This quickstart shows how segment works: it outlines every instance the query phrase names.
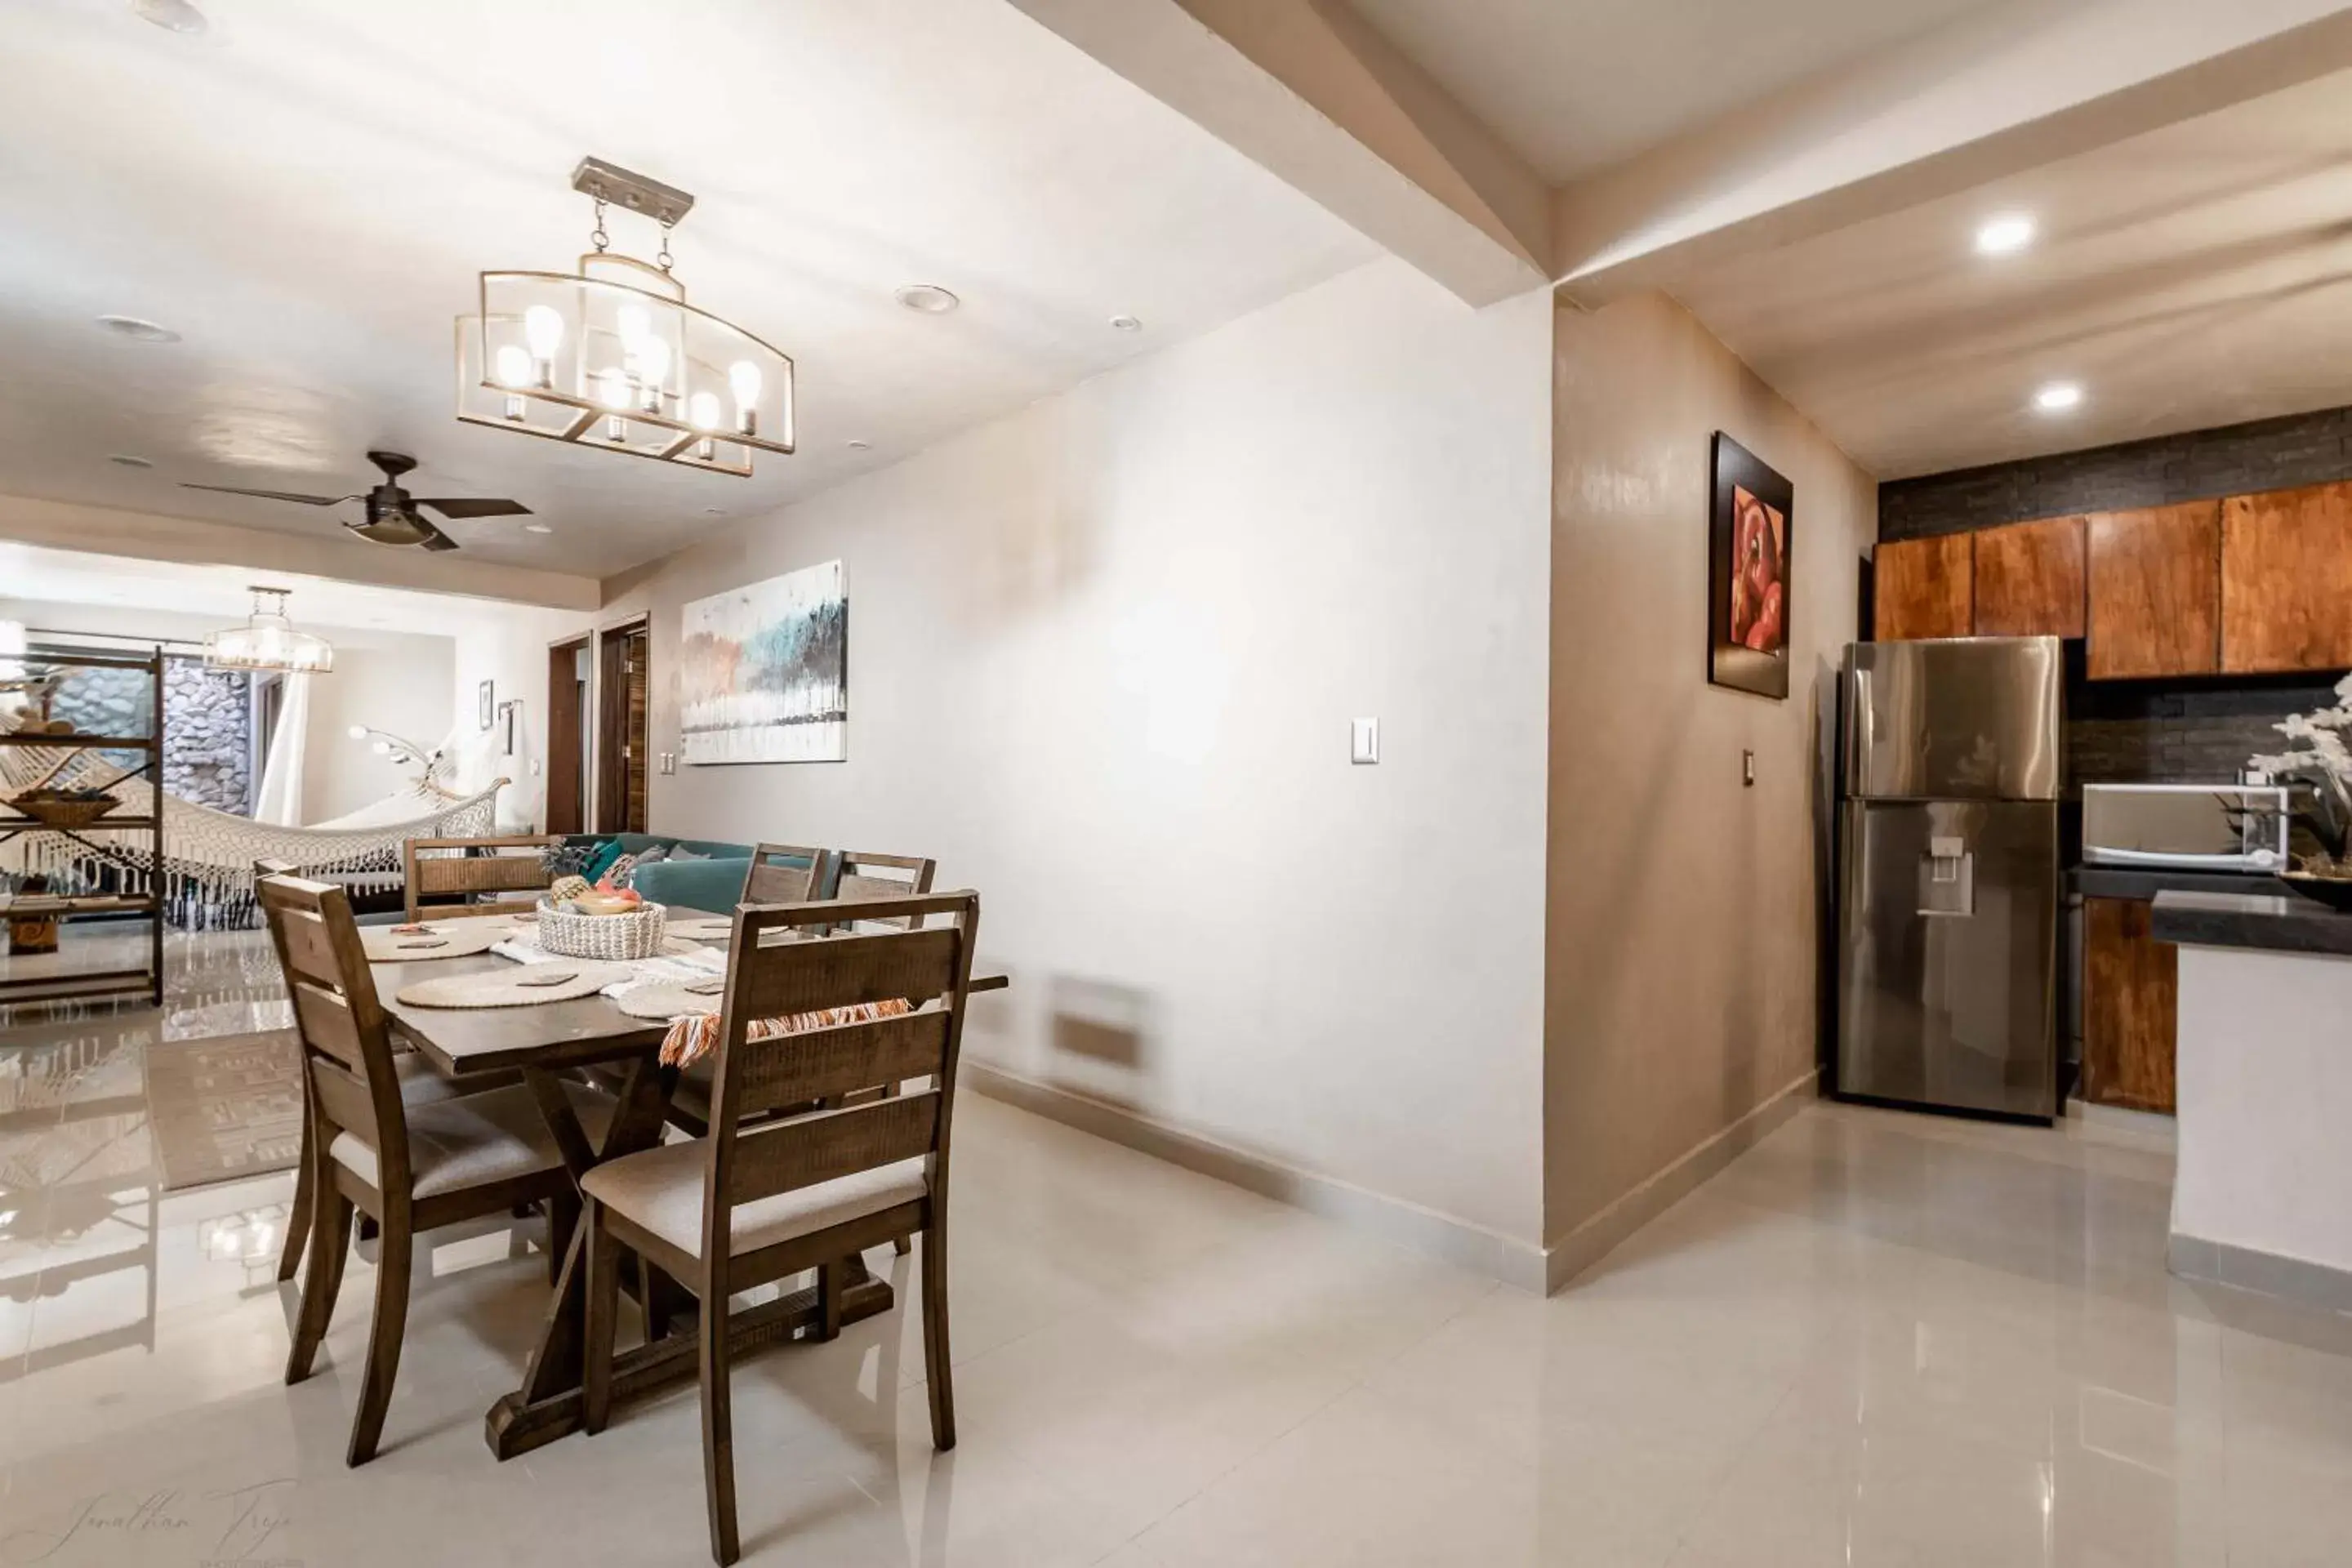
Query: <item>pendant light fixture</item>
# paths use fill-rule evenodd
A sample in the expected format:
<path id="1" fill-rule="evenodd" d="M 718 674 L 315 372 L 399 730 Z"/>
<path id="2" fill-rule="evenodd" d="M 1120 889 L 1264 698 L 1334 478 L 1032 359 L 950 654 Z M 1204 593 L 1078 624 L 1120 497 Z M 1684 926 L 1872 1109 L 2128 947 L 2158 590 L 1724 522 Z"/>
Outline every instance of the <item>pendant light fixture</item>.
<path id="1" fill-rule="evenodd" d="M 580 257 L 577 273 L 513 270 L 480 273 L 478 314 L 459 319 L 457 335 L 457 416 L 459 420 L 740 476 L 751 475 L 752 451 L 793 452 L 793 361 L 735 324 L 687 303 L 685 287 L 672 272 L 669 233 L 694 205 L 693 195 L 591 157 L 575 169 L 572 185 L 593 202 L 593 250 Z M 652 218 L 660 226 L 660 248 L 653 263 L 612 252 L 604 220 L 611 203 Z"/>
<path id="2" fill-rule="evenodd" d="M 208 668 L 229 670 L 324 674 L 333 670 L 333 647 L 323 638 L 294 628 L 284 610 L 289 590 L 255 584 L 247 590 L 254 595 L 253 610 L 245 626 L 219 629 L 206 636 L 205 663 Z"/>

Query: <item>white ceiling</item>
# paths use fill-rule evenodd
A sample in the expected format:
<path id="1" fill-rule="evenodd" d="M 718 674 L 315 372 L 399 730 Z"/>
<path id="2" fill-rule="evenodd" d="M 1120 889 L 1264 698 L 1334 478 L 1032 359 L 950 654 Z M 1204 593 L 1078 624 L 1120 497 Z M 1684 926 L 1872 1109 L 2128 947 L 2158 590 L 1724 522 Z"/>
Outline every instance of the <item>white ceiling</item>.
<path id="1" fill-rule="evenodd" d="M 1776 250 L 1756 251 L 1675 282 L 1675 293 L 1739 355 L 1869 470 L 1894 479 L 2352 403 L 2352 77 L 2336 75 L 1969 192 Z M 1985 217 L 2011 211 L 2035 216 L 2042 237 L 2023 255 L 1988 260 L 1972 253 L 1972 234 Z M 2034 412 L 2033 391 L 2060 379 L 2082 384 L 2084 402 L 2063 417 Z"/>
<path id="2" fill-rule="evenodd" d="M 176 612 L 216 617 L 222 626 L 241 623 L 252 610 L 251 584 L 257 581 L 289 590 L 288 615 L 301 628 L 321 631 L 369 630 L 424 635 L 447 636 L 451 613 L 461 607 L 470 621 L 499 612 L 499 608 L 425 593 L 281 573 L 257 574 L 249 568 L 204 565 L 100 555 L 0 542 L 0 606 L 71 605 Z"/>
<path id="3" fill-rule="evenodd" d="M 1627 158 L 1811 76 L 1874 54 L 1987 5 L 1985 0 L 1347 0 L 1550 181 L 1567 182 Z"/>
<path id="4" fill-rule="evenodd" d="M 321 511 L 178 489 L 182 479 L 320 492 L 363 489 L 371 446 L 415 452 L 416 492 L 516 497 L 556 529 L 541 538 L 506 520 L 457 524 L 450 531 L 481 559 L 603 576 L 666 552 L 729 518 L 759 513 L 1371 258 L 1370 244 L 1237 153 L 997 0 L 406 0 L 393 4 L 202 0 L 211 31 L 185 37 L 138 20 L 126 0 L 12 0 L 0 19 L 0 491 L 313 533 L 333 526 Z M 585 246 L 589 205 L 567 188 L 573 163 L 592 153 L 689 189 L 700 198 L 673 247 L 696 302 L 735 319 L 798 359 L 802 450 L 743 481 L 458 425 L 454 418 L 453 326 L 484 267 L 566 267 Z M 184 334 L 175 346 L 121 342 L 91 324 L 106 312 L 152 318 Z M 961 310 L 928 318 L 896 305 L 892 289 L 919 279 L 958 291 Z M 651 251 L 649 225 L 618 215 L 616 247 Z M 153 459 L 147 474 L 108 464 L 114 452 Z M 1137 335 L 1108 327 L 1123 311 L 1146 322 Z"/>

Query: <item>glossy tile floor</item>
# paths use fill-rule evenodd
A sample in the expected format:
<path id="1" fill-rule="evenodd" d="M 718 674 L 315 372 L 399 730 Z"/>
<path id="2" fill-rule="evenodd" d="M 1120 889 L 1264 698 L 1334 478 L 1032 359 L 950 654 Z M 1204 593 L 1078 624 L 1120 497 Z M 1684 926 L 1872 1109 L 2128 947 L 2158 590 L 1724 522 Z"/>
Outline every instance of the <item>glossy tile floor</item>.
<path id="1" fill-rule="evenodd" d="M 978 1098 L 960 1106 L 954 1342 L 961 1447 L 929 1451 L 916 1326 L 904 1310 L 747 1363 L 737 1375 L 737 1439 L 747 1561 L 807 1564 L 1226 1564 L 1967 1565 L 2352 1563 L 2352 1324 L 2171 1281 L 2161 1269 L 2169 1153 L 2143 1132 L 2073 1125 L 2051 1133 L 1824 1106 L 1809 1110 L 1558 1299 L 1540 1301 Z M 358 1473 L 341 1465 L 372 1277 L 355 1262 L 320 1375 L 292 1391 L 279 1383 L 292 1299 L 270 1280 L 288 1178 L 161 1195 L 151 1175 L 138 1060 L 148 1040 L 278 1022 L 237 938 L 176 944 L 183 974 L 170 1012 L 9 1031 L 0 1048 L 0 1565 L 696 1564 L 707 1561 L 692 1394 L 625 1410 L 612 1429 L 498 1466 L 481 1445 L 481 1413 L 516 1377 L 546 1289 L 525 1235 L 493 1231 L 440 1247 L 419 1289 L 382 1458 Z M 906 1289 L 919 1263 L 878 1249 L 871 1265 Z"/>

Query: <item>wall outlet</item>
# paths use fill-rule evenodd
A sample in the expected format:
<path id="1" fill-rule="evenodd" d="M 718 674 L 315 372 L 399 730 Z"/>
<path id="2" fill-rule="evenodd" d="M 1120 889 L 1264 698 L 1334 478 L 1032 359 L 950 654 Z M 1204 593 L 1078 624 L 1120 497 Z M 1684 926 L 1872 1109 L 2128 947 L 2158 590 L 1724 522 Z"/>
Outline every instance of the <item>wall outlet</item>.
<path id="1" fill-rule="evenodd" d="M 541 773 L 541 760 L 535 757 L 529 761 L 529 772 L 530 776 L 537 777 Z"/>
<path id="2" fill-rule="evenodd" d="M 1351 763 L 1359 765 L 1377 764 L 1379 761 L 1379 720 L 1373 716 L 1351 720 Z"/>

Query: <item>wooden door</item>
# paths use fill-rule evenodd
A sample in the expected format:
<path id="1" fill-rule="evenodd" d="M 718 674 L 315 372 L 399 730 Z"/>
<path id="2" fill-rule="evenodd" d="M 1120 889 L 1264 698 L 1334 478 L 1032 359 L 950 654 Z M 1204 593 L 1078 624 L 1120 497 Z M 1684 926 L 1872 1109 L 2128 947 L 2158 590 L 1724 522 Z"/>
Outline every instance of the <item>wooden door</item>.
<path id="1" fill-rule="evenodd" d="M 2231 498 L 2222 504 L 2221 668 L 2231 672 L 2328 670 L 2352 667 L 2352 484 L 2339 483 Z"/>
<path id="2" fill-rule="evenodd" d="M 2178 989 L 2176 948 L 2151 938 L 2151 904 L 2138 900 L 2086 899 L 2084 930 L 2082 1098 L 2088 1103 L 2168 1113 L 2174 1112 Z"/>
<path id="3" fill-rule="evenodd" d="M 1875 638 L 1884 641 L 1970 636 L 1974 626 L 1972 536 L 1958 532 L 1928 539 L 1881 542 L 1874 552 Z"/>
<path id="4" fill-rule="evenodd" d="M 1976 532 L 1973 539 L 1973 628 L 1979 636 L 2050 636 L 2078 638 L 2085 634 L 2084 518 L 2070 516 L 2002 526 Z"/>
<path id="5" fill-rule="evenodd" d="M 597 693 L 596 825 L 599 833 L 647 831 L 646 746 L 649 681 L 648 657 L 649 640 L 646 627 L 640 625 L 603 633 L 601 637 Z"/>
<path id="6" fill-rule="evenodd" d="M 2091 679 L 2120 679 L 2211 673 L 2221 667 L 2221 501 L 2204 500 L 2152 509 L 2093 514 L 2086 520 L 2087 672 Z"/>
<path id="7" fill-rule="evenodd" d="M 574 834 L 586 832 L 586 708 L 590 683 L 583 678 L 587 641 L 585 637 L 551 647 L 549 658 L 546 831 L 552 834 Z"/>

